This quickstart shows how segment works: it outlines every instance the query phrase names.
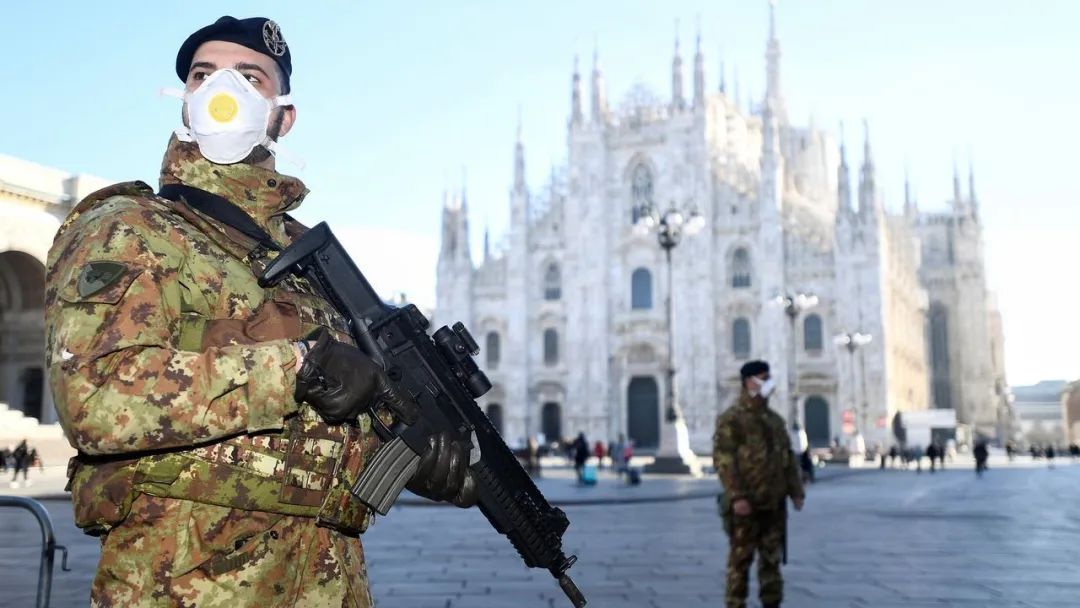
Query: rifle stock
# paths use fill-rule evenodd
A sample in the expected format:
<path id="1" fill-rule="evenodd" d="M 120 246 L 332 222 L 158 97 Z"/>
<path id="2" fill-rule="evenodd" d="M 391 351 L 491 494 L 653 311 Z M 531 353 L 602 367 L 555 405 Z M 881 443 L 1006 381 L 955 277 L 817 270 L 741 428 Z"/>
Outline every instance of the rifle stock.
<path id="1" fill-rule="evenodd" d="M 492 387 L 473 359 L 480 349 L 462 323 L 441 327 L 428 337 L 428 321 L 415 306 L 393 307 L 380 298 L 324 222 L 319 224 L 300 237 L 269 264 L 259 281 L 264 287 L 276 284 L 288 274 L 299 275 L 318 285 L 334 306 L 348 319 L 352 335 L 358 346 L 381 365 L 398 390 L 410 394 L 420 406 L 420 418 L 410 423 L 401 420 L 389 428 L 373 415 L 374 428 L 384 443 L 363 471 L 352 492 L 373 510 L 385 515 L 412 476 L 428 445 L 428 437 L 448 429 L 474 446 L 470 467 L 479 487 L 479 507 L 494 529 L 508 538 L 528 567 L 548 569 L 576 608 L 586 606 L 586 600 L 566 572 L 578 559 L 562 552 L 562 538 L 570 522 L 562 510 L 550 505 L 474 400 Z"/>

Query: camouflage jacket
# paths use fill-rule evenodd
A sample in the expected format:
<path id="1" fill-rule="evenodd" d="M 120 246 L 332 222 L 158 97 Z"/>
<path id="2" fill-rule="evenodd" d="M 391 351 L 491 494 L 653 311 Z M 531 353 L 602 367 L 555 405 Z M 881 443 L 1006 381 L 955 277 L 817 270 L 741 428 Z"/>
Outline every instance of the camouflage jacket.
<path id="1" fill-rule="evenodd" d="M 729 500 L 748 499 L 756 510 L 778 509 L 786 497 L 802 497 L 803 493 L 797 462 L 792 451 L 789 437 L 782 417 L 770 409 L 766 403 L 755 400 L 744 391 L 736 403 L 717 418 L 713 441 L 713 454 L 714 464 Z"/>
<path id="2" fill-rule="evenodd" d="M 271 290 L 259 287 L 254 273 L 273 255 L 232 229 L 180 203 L 157 197 L 147 185 L 136 182 L 109 187 L 78 204 L 59 230 L 48 258 L 46 304 L 47 366 L 60 422 L 79 455 L 70 472 L 77 523 L 101 532 L 121 521 L 137 492 L 246 510 L 319 517 L 322 522 L 354 533 L 367 524 L 367 512 L 347 491 L 378 442 L 365 415 L 357 425 L 326 426 L 310 407 L 295 402 L 295 356 L 292 343 L 321 325 L 347 340 L 345 320 L 304 282 L 294 278 Z M 298 206 L 308 191 L 299 180 L 251 165 L 215 165 L 201 157 L 195 145 L 171 140 L 162 168 L 161 184 L 180 183 L 223 196 L 244 210 L 282 246 L 304 229 L 283 215 Z"/>

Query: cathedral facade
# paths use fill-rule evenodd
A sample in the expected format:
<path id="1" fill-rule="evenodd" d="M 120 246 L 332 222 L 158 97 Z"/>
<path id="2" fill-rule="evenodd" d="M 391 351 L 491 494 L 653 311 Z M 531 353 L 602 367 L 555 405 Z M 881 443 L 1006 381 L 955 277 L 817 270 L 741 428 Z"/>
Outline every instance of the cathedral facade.
<path id="1" fill-rule="evenodd" d="M 780 46 L 770 13 L 766 91 L 759 107 L 747 111 L 723 85 L 707 89 L 700 36 L 686 88 L 683 62 L 676 42 L 669 99 L 661 99 L 642 86 L 634 87 L 619 108 L 609 106 L 600 65 L 595 57 L 587 97 L 575 64 L 567 126 L 568 160 L 539 191 L 531 191 L 525 181 L 525 148 L 520 136 L 515 146 L 508 233 L 499 252 L 485 244 L 481 260 L 474 261 L 469 248 L 468 205 L 463 192 L 445 195 L 437 276 L 436 325 L 463 320 L 481 344 L 480 362 L 495 386 L 480 402 L 511 444 L 541 432 L 549 441 L 583 432 L 592 440 L 609 440 L 625 433 L 645 452 L 657 446 L 664 418 L 669 359 L 674 364 L 680 402 L 694 451 L 709 452 L 714 417 L 738 397 L 740 365 L 753 358 L 767 359 L 779 386 L 769 405 L 804 428 L 814 446 L 861 435 L 867 444 L 892 442 L 891 422 L 897 412 L 938 408 L 955 409 L 960 431 L 995 435 L 1006 390 L 1001 352 L 1001 323 L 985 281 L 982 234 L 973 177 L 964 192 L 954 171 L 954 195 L 945 210 L 923 214 L 907 191 L 902 213 L 883 209 L 868 132 L 858 162 L 824 130 L 790 123 L 780 85 Z M 663 211 L 670 206 L 704 215 L 705 229 L 672 249 L 670 271 L 655 234 L 641 231 L 637 219 L 644 205 Z M 789 315 L 780 297 L 813 293 L 817 305 Z M 849 350 L 837 337 L 857 333 L 871 336 L 870 342 Z M 669 297 L 675 323 L 668 327 Z"/>

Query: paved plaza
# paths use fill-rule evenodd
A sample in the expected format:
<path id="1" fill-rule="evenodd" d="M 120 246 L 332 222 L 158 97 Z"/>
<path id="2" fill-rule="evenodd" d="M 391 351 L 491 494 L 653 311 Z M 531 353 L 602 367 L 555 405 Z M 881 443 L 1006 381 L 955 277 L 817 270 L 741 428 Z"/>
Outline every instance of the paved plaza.
<path id="1" fill-rule="evenodd" d="M 1055 470 L 1026 461 L 1010 466 L 998 463 L 979 481 L 965 463 L 932 475 L 927 471 L 829 470 L 825 480 L 810 489 L 805 511 L 792 514 L 785 607 L 861 608 L 928 607 L 1080 607 L 1080 467 L 1061 461 Z M 608 478 L 597 489 L 575 488 L 563 473 L 543 481 L 544 491 L 563 504 L 572 522 L 565 545 L 581 559 L 571 572 L 593 607 L 689 608 L 721 606 L 726 545 L 710 492 L 712 480 L 649 479 L 639 488 L 618 487 Z M 570 606 L 548 573 L 524 569 L 509 543 L 492 531 L 479 512 L 427 506 L 398 506 L 364 537 L 378 605 L 397 608 L 538 608 Z M 36 566 L 36 527 L 29 515 L 5 509 L 0 516 L 0 606 L 32 607 Z M 71 526 L 68 502 L 47 500 L 61 543 L 70 547 L 73 572 L 56 572 L 52 606 L 64 608 L 87 605 L 88 589 L 98 552 L 96 540 L 82 535 Z M 619 502 L 592 501 L 590 495 Z"/>

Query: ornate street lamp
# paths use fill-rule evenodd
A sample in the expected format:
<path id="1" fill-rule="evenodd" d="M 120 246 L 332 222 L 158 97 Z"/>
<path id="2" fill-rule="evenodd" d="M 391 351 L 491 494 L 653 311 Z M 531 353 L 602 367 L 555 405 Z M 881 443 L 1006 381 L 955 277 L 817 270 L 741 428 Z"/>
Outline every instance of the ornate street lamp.
<path id="1" fill-rule="evenodd" d="M 818 305 L 819 299 L 816 295 L 809 293 L 796 292 L 776 296 L 772 301 L 782 307 L 789 320 L 790 334 L 788 364 L 788 393 L 790 402 L 788 420 L 794 430 L 798 422 L 796 352 L 797 343 L 795 336 L 797 319 L 803 312 Z"/>
<path id="2" fill-rule="evenodd" d="M 653 205 L 647 202 L 639 207 L 634 229 L 638 234 L 646 235 L 655 229 L 660 247 L 664 250 L 667 268 L 667 290 L 666 305 L 668 344 L 667 374 L 668 378 L 665 411 L 666 424 L 662 426 L 661 439 L 655 462 L 649 471 L 656 472 L 700 473 L 700 466 L 689 445 L 689 434 L 678 398 L 674 352 L 674 334 L 675 312 L 673 304 L 673 281 L 672 250 L 678 246 L 684 236 L 694 236 L 705 226 L 705 219 L 693 205 L 689 205 L 688 218 L 673 202 L 662 215 L 657 213 Z"/>
<path id="3" fill-rule="evenodd" d="M 856 401 L 855 390 L 857 386 L 855 372 L 855 357 L 856 351 L 872 342 L 872 335 L 858 332 L 848 332 L 834 337 L 834 344 L 845 347 L 851 356 L 852 394 L 853 407 Z M 860 410 L 860 424 L 857 430 L 857 435 L 865 436 L 867 411 L 868 407 L 865 378 L 865 369 L 860 365 L 860 370 L 862 378 L 862 408 L 852 407 Z"/>

